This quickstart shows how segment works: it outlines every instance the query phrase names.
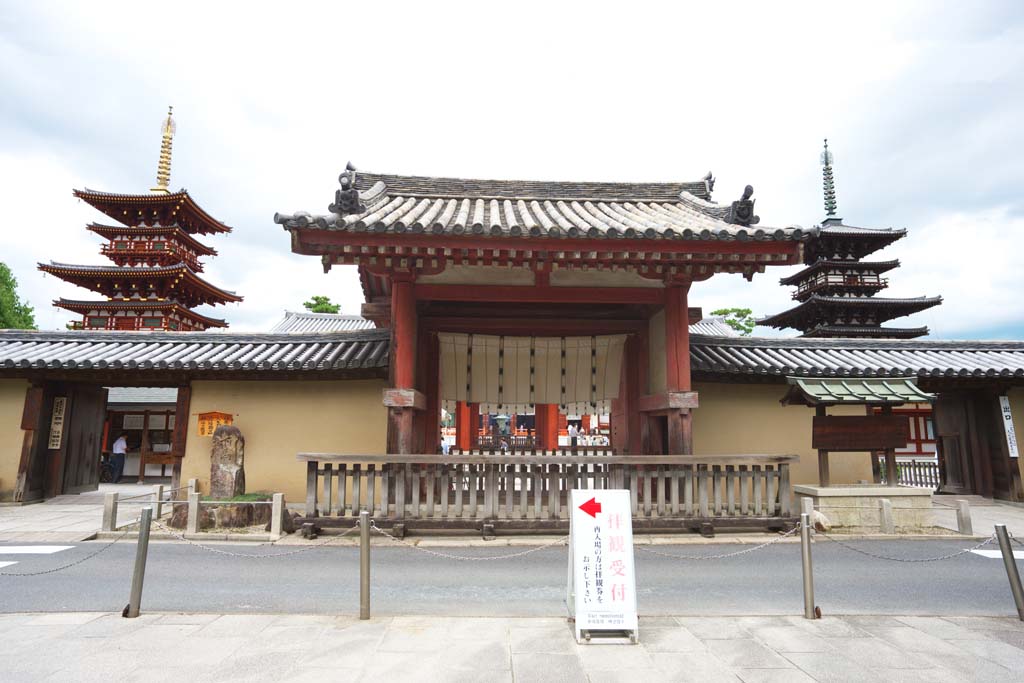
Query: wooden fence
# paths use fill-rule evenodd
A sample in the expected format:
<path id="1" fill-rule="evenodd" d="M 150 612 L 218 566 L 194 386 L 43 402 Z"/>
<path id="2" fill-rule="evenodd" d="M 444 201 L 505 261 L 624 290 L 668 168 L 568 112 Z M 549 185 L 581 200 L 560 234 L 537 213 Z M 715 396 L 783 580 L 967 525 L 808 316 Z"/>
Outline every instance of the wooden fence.
<path id="1" fill-rule="evenodd" d="M 359 456 L 301 452 L 296 458 L 307 463 L 306 521 L 322 525 L 349 525 L 362 509 L 368 510 L 377 521 L 406 528 L 544 531 L 569 527 L 568 492 L 572 489 L 628 489 L 631 494 L 634 529 L 640 530 L 674 530 L 697 529 L 709 534 L 716 527 L 752 527 L 780 529 L 796 522 L 791 496 L 789 464 L 798 461 L 798 456 L 756 455 L 726 456 L 508 455 L 416 455 Z"/>
<path id="2" fill-rule="evenodd" d="M 898 484 L 908 486 L 938 490 L 941 483 L 940 472 L 938 462 L 929 460 L 925 461 L 911 460 L 909 461 L 897 461 Z M 885 469 L 884 464 L 880 460 L 880 483 L 886 483 Z"/>

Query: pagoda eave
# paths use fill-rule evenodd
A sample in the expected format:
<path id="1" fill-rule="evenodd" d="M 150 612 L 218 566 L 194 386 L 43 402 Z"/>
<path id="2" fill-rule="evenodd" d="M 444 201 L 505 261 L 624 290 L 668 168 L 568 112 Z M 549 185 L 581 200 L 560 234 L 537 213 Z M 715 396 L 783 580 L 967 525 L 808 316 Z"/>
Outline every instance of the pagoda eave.
<path id="1" fill-rule="evenodd" d="M 883 299 L 872 297 L 828 297 L 812 294 L 810 298 L 795 307 L 760 320 L 758 325 L 780 328 L 808 329 L 821 320 L 846 319 L 850 317 L 867 317 L 879 324 L 884 322 L 928 309 L 941 303 L 942 297 L 924 297 L 916 299 Z"/>
<path id="2" fill-rule="evenodd" d="M 183 230 L 178 226 L 115 226 L 93 223 L 86 226 L 88 230 L 109 240 L 114 240 L 120 235 L 133 236 L 159 236 L 170 237 L 186 245 L 196 252 L 196 256 L 217 256 L 217 251 L 213 248 L 208 246 L 197 240 L 190 234 Z"/>
<path id="3" fill-rule="evenodd" d="M 175 301 L 135 300 L 127 301 L 107 300 L 85 301 L 60 298 L 52 302 L 54 306 L 80 314 L 87 315 L 95 311 L 124 312 L 137 313 L 147 311 L 155 311 L 167 314 L 173 313 L 193 323 L 197 323 L 203 327 L 227 328 L 229 324 L 224 320 L 205 316 L 183 306 Z"/>
<path id="4" fill-rule="evenodd" d="M 184 189 L 174 192 L 157 192 L 145 194 L 127 194 L 111 193 L 86 189 L 81 190 L 75 189 L 72 194 L 113 219 L 129 224 L 139 221 L 149 226 L 158 221 L 162 224 L 177 224 L 185 231 L 191 234 L 214 234 L 231 232 L 232 228 L 216 220 L 198 205 Z"/>
<path id="5" fill-rule="evenodd" d="M 893 328 L 881 326 L 859 326 L 823 325 L 810 330 L 799 336 L 805 338 L 871 338 L 912 339 L 929 335 L 929 328 L 925 326 L 910 328 Z"/>
<path id="6" fill-rule="evenodd" d="M 188 305 L 237 303 L 242 301 L 243 297 L 216 287 L 198 276 L 186 266 L 180 264 L 175 266 L 131 267 L 89 266 L 56 263 L 46 264 L 39 263 L 39 269 L 63 280 L 101 294 L 111 297 L 133 289 L 118 286 L 120 281 L 142 281 L 166 293 L 165 298 L 173 298 L 187 299 Z M 136 285 L 135 291 L 141 293 Z"/>

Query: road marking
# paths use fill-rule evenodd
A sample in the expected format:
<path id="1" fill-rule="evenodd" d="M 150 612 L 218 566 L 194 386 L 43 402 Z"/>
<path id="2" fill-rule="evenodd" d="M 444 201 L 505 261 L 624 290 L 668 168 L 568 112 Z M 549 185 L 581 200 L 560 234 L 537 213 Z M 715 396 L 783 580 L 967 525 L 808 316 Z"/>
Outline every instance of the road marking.
<path id="1" fill-rule="evenodd" d="M 998 550 L 972 550 L 971 552 L 984 557 L 992 559 L 997 559 L 1002 558 L 1002 553 Z M 1013 555 L 1015 559 L 1024 559 L 1024 551 L 1013 551 Z"/>
<path id="2" fill-rule="evenodd" d="M 49 545 L 27 546 L 8 546 L 0 545 L 0 555 L 15 555 L 38 554 L 53 554 L 62 551 L 74 548 L 76 546 L 53 546 Z"/>
<path id="3" fill-rule="evenodd" d="M 13 561 L 0 561 L 0 568 L 2 568 L 17 564 L 19 562 Z"/>

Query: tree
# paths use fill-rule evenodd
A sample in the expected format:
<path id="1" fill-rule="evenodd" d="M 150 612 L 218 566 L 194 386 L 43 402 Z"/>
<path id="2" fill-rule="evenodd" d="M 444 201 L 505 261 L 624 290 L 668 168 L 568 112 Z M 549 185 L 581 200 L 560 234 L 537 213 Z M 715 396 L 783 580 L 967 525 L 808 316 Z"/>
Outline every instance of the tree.
<path id="1" fill-rule="evenodd" d="M 333 304 L 328 296 L 313 296 L 310 301 L 304 302 L 303 306 L 311 312 L 322 313 L 330 313 L 335 314 L 340 311 L 340 304 Z"/>
<path id="2" fill-rule="evenodd" d="M 20 300 L 17 294 L 17 282 L 7 265 L 0 261 L 0 329 L 37 329 L 33 313 L 33 308 Z"/>
<path id="3" fill-rule="evenodd" d="M 752 314 L 752 310 L 748 308 L 725 308 L 712 311 L 711 315 L 723 317 L 725 323 L 737 331 L 743 336 L 750 336 L 754 329 L 756 323 Z"/>

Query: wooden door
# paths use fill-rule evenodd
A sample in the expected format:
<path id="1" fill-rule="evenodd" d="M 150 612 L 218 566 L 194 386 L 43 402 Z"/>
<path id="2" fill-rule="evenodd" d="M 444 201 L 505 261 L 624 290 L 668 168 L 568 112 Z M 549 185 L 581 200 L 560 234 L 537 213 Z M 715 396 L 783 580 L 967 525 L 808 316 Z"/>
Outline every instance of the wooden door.
<path id="1" fill-rule="evenodd" d="M 106 415 L 107 389 L 92 385 L 73 385 L 69 391 L 70 415 L 67 421 L 63 476 L 61 492 L 65 494 L 73 494 L 97 489 L 99 481 L 99 464 L 101 455 L 103 427 Z"/>
<path id="2" fill-rule="evenodd" d="M 974 479 L 968 456 L 968 423 L 965 403 L 961 395 L 943 393 L 938 396 L 934 406 L 934 417 L 938 457 L 941 475 L 940 492 L 956 494 L 974 493 Z"/>

